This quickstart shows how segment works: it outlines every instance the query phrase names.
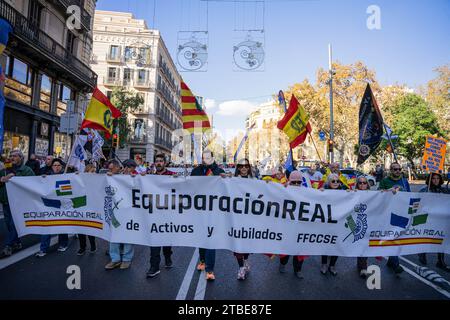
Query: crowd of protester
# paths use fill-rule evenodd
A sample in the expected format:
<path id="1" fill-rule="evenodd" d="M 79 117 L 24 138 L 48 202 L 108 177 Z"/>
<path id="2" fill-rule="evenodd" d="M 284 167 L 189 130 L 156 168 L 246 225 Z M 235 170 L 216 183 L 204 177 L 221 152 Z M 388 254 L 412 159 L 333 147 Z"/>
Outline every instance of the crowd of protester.
<path id="1" fill-rule="evenodd" d="M 258 167 L 251 165 L 248 159 L 242 159 L 236 165 L 218 166 L 211 151 L 205 150 L 202 156 L 202 163 L 192 168 L 190 176 L 220 176 L 224 178 L 231 177 L 235 179 L 260 179 L 270 183 L 278 183 L 288 187 L 299 188 L 312 187 L 321 190 L 344 190 L 348 192 L 371 191 L 368 179 L 364 176 L 357 177 L 355 184 L 351 184 L 345 175 L 341 173 L 339 163 L 316 162 L 306 171 L 295 170 L 286 170 L 282 167 L 276 168 L 271 175 L 261 175 Z M 4 221 L 7 229 L 7 237 L 0 258 L 7 258 L 22 249 L 21 241 L 17 234 L 8 201 L 5 184 L 14 176 L 45 176 L 64 174 L 66 165 L 61 159 L 48 155 L 41 164 L 33 154 L 25 164 L 23 152 L 14 149 L 0 170 L 0 202 L 3 206 Z M 176 176 L 180 174 L 167 169 L 180 167 L 168 162 L 164 154 L 156 154 L 153 163 L 145 162 L 140 158 L 136 159 L 103 161 L 98 164 L 86 164 L 84 172 L 89 174 L 128 175 L 157 175 Z M 373 172 L 376 177 L 377 189 L 383 192 L 411 192 L 410 186 L 399 163 L 393 162 L 387 174 L 381 166 L 377 166 Z M 134 245 L 125 243 L 110 243 L 107 253 L 111 259 L 105 266 L 105 270 L 130 268 L 134 255 Z M 171 246 L 150 247 L 148 277 L 153 278 L 160 274 L 161 250 L 164 257 L 165 268 L 173 267 Z M 198 271 L 205 271 L 207 280 L 215 280 L 214 270 L 216 257 L 216 249 L 199 248 Z M 279 273 L 285 273 L 288 261 L 292 258 L 295 277 L 302 278 L 302 266 L 309 256 L 301 255 L 292 256 L 279 254 Z M 249 253 L 233 252 L 237 265 L 237 279 L 245 280 L 250 272 Z M 443 187 L 444 181 L 442 175 L 434 173 L 428 176 L 426 185 L 420 192 L 448 193 L 448 189 Z M 321 258 L 320 273 L 325 274 L 329 273 L 334 276 L 338 275 L 337 266 L 338 256 L 323 256 Z M 76 255 L 85 255 L 87 248 L 87 238 L 89 241 L 89 252 L 93 254 L 98 250 L 95 237 L 78 234 L 79 248 Z M 41 259 L 49 253 L 51 235 L 41 235 L 40 251 L 35 255 Z M 364 279 L 367 275 L 367 257 L 356 257 L 356 267 L 359 275 Z M 397 256 L 391 256 L 386 264 L 397 274 L 403 271 Z M 68 234 L 59 234 L 57 252 L 66 252 L 68 245 Z M 443 253 L 439 253 L 436 267 L 449 272 L 450 267 L 446 265 Z M 419 255 L 419 259 L 422 264 L 427 264 L 427 257 L 424 253 Z M 233 174 L 223 169 L 235 168 Z M 68 168 L 67 172 L 74 172 L 74 168 Z M 304 183 L 308 180 L 312 183 Z"/>

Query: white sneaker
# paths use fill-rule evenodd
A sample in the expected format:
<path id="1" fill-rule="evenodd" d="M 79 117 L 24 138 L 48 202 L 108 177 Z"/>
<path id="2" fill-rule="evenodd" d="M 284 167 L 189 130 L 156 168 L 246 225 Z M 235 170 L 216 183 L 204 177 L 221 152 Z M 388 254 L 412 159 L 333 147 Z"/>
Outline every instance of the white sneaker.
<path id="1" fill-rule="evenodd" d="M 245 280 L 245 278 L 246 272 L 245 267 L 240 267 L 238 272 L 238 276 L 237 279 L 240 280 Z"/>
<path id="2" fill-rule="evenodd" d="M 40 251 L 34 255 L 39 258 L 46 256 L 46 252 Z"/>
<path id="3" fill-rule="evenodd" d="M 249 260 L 244 260 L 244 264 L 245 272 L 248 273 L 249 273 L 250 269 L 250 265 L 248 261 Z"/>
<path id="4" fill-rule="evenodd" d="M 65 252 L 66 251 L 68 247 L 62 247 L 62 246 L 58 248 L 57 251 L 61 252 Z"/>

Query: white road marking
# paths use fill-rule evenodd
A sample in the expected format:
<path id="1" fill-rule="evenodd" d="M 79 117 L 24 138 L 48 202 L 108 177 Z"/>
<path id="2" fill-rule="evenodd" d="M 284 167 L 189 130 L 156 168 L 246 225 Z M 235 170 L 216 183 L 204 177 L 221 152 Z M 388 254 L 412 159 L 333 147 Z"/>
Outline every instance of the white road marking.
<path id="1" fill-rule="evenodd" d="M 416 268 L 420 268 L 421 266 L 418 265 L 407 259 L 403 257 L 400 257 L 400 260 L 402 260 L 408 263 L 414 267 Z M 434 273 L 435 273 L 440 277 L 442 278 L 442 281 L 450 285 L 450 282 L 448 281 L 441 275 L 437 272 L 431 269 L 430 270 Z"/>
<path id="2" fill-rule="evenodd" d="M 403 268 L 405 272 L 406 272 L 420 281 L 426 284 L 434 289 L 446 297 L 450 299 L 450 292 L 447 291 L 429 281 L 425 279 L 419 275 L 415 272 L 403 265 L 401 265 Z M 401 257 L 399 259 L 406 260 L 405 258 Z M 387 258 L 385 257 L 383 258 L 387 260 Z"/>
<path id="3" fill-rule="evenodd" d="M 193 277 L 196 265 L 198 258 L 198 249 L 195 249 L 189 265 L 186 271 L 184 278 L 177 295 L 175 300 L 185 300 Z"/>
<path id="4" fill-rule="evenodd" d="M 40 243 L 34 245 L 23 250 L 21 250 L 9 257 L 4 259 L 0 260 L 0 270 L 5 268 L 22 260 L 30 256 L 35 254 L 40 251 Z M 50 247 L 54 245 L 58 242 L 57 237 L 52 237 L 50 244 Z"/>
<path id="5" fill-rule="evenodd" d="M 194 300 L 204 300 L 205 295 L 206 291 L 206 272 L 204 271 L 202 271 L 200 275 L 196 290 Z"/>

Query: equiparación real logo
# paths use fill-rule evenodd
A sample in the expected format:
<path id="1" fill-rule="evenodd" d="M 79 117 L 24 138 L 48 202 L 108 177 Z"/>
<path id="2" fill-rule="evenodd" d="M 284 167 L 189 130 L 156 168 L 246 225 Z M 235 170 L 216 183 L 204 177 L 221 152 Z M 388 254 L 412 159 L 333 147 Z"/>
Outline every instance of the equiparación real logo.
<path id="1" fill-rule="evenodd" d="M 73 198 L 73 191 L 70 180 L 63 180 L 61 181 L 56 181 L 55 186 L 55 190 L 56 198 L 50 197 L 41 197 L 43 202 L 46 207 L 61 209 L 74 209 L 83 207 L 87 205 L 87 199 L 86 195 L 78 196 Z"/>
<path id="2" fill-rule="evenodd" d="M 105 189 L 106 197 L 105 195 L 104 202 L 104 206 L 105 220 L 110 226 L 112 222 L 112 225 L 116 228 L 120 226 L 120 223 L 116 218 L 114 214 L 114 210 L 120 208 L 118 207 L 119 203 L 123 200 L 123 198 L 118 201 L 115 200 L 114 197 L 117 192 L 117 189 L 109 185 Z"/>
<path id="3" fill-rule="evenodd" d="M 354 235 L 353 243 L 360 240 L 364 238 L 368 227 L 367 220 L 367 215 L 365 212 L 367 209 L 367 205 L 361 203 L 354 206 L 354 211 L 357 215 L 356 222 L 351 214 L 346 217 L 345 227 L 350 229 L 350 234 L 342 241 L 344 242 L 350 235 Z"/>
<path id="4" fill-rule="evenodd" d="M 410 226 L 417 226 L 422 224 L 426 224 L 428 216 L 428 213 L 422 213 L 418 212 L 420 204 L 420 198 L 411 198 L 410 200 L 408 212 L 408 216 L 404 216 L 398 215 L 394 213 L 391 213 L 390 225 L 406 229 Z"/>

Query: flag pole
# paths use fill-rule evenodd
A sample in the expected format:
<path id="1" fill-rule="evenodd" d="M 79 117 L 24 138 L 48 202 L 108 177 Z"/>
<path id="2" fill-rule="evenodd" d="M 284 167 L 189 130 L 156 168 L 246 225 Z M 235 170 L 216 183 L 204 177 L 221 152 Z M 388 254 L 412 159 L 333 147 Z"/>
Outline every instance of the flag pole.
<path id="1" fill-rule="evenodd" d="M 284 112 L 287 113 L 287 107 L 286 102 L 283 91 L 281 90 L 280 89 L 278 97 L 279 105 L 280 105 L 284 108 Z M 289 155 L 291 159 L 293 165 L 293 163 L 294 162 L 292 148 L 289 143 Z M 294 169 L 296 169 L 295 167 Z"/>
<path id="2" fill-rule="evenodd" d="M 308 131 L 309 134 L 313 143 L 314 147 L 319 158 L 320 162 L 322 162 L 322 160 L 319 153 L 313 137 L 311 133 L 311 132 Z"/>

